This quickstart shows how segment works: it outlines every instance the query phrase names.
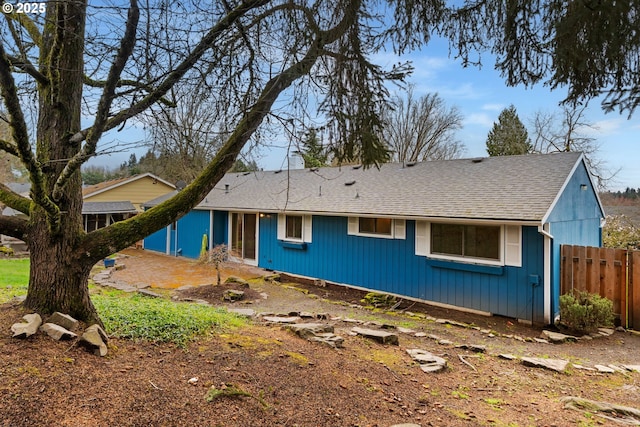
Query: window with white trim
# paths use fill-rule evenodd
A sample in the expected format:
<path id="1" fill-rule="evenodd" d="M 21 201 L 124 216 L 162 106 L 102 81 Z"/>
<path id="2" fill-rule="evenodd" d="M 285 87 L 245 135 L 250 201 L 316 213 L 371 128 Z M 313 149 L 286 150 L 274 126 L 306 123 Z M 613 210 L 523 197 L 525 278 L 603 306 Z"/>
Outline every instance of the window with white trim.
<path id="1" fill-rule="evenodd" d="M 348 217 L 348 234 L 370 237 L 374 237 L 396 239 L 406 239 L 406 221 L 403 219 L 396 219 L 380 217 Z"/>
<path id="2" fill-rule="evenodd" d="M 495 265 L 522 266 L 522 227 L 515 225 L 498 225 L 476 224 L 430 222 L 424 221 L 416 221 L 416 232 L 415 251 L 416 255 L 439 259 Z"/>
<path id="3" fill-rule="evenodd" d="M 310 243 L 312 235 L 312 215 L 288 214 L 278 214 L 278 228 L 277 232 L 279 240 Z"/>

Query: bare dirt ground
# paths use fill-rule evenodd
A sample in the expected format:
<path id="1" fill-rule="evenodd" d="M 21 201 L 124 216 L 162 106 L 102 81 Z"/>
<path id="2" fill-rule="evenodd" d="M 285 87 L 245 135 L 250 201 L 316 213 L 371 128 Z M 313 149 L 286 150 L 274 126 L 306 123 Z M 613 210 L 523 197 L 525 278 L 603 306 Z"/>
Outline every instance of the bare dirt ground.
<path id="1" fill-rule="evenodd" d="M 405 301 L 391 314 L 358 307 L 363 292 L 337 286 L 317 287 L 310 284 L 275 284 L 255 279 L 266 272 L 241 266 L 227 266 L 222 278 L 232 275 L 251 279 L 245 302 L 223 303 L 221 296 L 222 287 L 206 285 L 215 281 L 213 269 L 189 261 L 129 250 L 124 269 L 113 274 L 113 280 L 171 288 L 190 284 L 206 286 L 172 292 L 175 297 L 205 299 L 214 304 L 250 308 L 262 313 L 286 313 L 296 311 L 328 314 L 337 334 L 345 338 L 344 348 L 338 349 L 306 341 L 277 326 L 256 321 L 246 328 L 230 331 L 216 331 L 185 348 L 114 339 L 109 342 L 109 355 L 101 359 L 68 342 L 55 342 L 39 334 L 23 341 L 11 338 L 10 326 L 25 314 L 19 305 L 0 305 L 0 323 L 6 326 L 0 336 L 0 426 L 389 426 L 400 423 L 413 423 L 424 426 L 575 426 L 618 425 L 591 412 L 581 412 L 564 408 L 562 396 L 574 396 L 631 407 L 640 407 L 640 373 L 604 374 L 570 367 L 563 373 L 523 366 L 518 360 L 503 360 L 498 354 L 565 359 L 591 368 L 597 364 L 640 364 L 640 337 L 630 332 L 617 332 L 611 336 L 559 345 L 530 342 L 526 339 L 538 336 L 541 329 L 516 324 L 510 319 L 478 316 Z M 399 332 L 399 346 L 382 345 L 351 334 L 352 320 L 376 322 L 365 327 L 388 323 L 450 340 L 453 344 L 442 345 L 432 338 Z M 421 348 L 448 359 L 447 371 L 426 375 L 406 352 L 407 348 Z M 209 402 L 204 397 L 212 386 L 246 392 L 249 396 L 221 397 Z M 455 320 L 494 331 L 493 337 L 476 329 L 438 323 L 423 316 Z M 485 345 L 487 353 L 479 354 L 457 347 L 463 344 Z"/>

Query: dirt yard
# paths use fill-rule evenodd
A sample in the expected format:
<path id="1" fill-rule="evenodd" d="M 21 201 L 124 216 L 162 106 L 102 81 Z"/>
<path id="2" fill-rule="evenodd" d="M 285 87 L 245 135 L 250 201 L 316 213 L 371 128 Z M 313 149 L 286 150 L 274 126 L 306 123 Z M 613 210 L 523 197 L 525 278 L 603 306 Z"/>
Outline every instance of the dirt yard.
<path id="1" fill-rule="evenodd" d="M 541 330 L 516 324 L 511 319 L 477 316 L 404 301 L 391 314 L 358 307 L 363 292 L 336 286 L 318 287 L 311 284 L 275 284 L 253 279 L 242 303 L 222 303 L 222 287 L 207 285 L 215 282 L 213 270 L 185 260 L 155 255 L 141 251 L 129 251 L 129 257 L 118 261 L 127 267 L 111 276 L 113 280 L 140 285 L 145 282 L 158 287 L 175 288 L 189 284 L 203 286 L 172 292 L 175 298 L 208 299 L 212 304 L 254 309 L 258 313 L 306 312 L 326 315 L 338 334 L 344 338 L 344 348 L 337 349 L 304 340 L 279 327 L 256 320 L 245 329 L 212 334 L 182 350 L 173 346 L 111 339 L 107 358 L 99 358 L 67 342 L 54 342 L 39 334 L 25 341 L 12 339 L 9 327 L 24 314 L 18 305 L 0 305 L 0 321 L 6 326 L 0 336 L 0 426 L 375 426 L 386 427 L 404 422 L 427 426 L 580 426 L 617 425 L 614 421 L 602 418 L 592 409 L 587 412 L 565 409 L 561 397 L 573 396 L 637 408 L 640 400 L 640 374 L 633 372 L 606 374 L 570 366 L 564 373 L 524 366 L 519 360 L 504 360 L 499 354 L 563 359 L 590 368 L 598 365 L 640 364 L 640 337 L 630 332 L 617 332 L 608 337 L 556 345 L 533 342 Z M 399 334 L 399 346 L 382 345 L 350 333 L 355 321 L 371 329 L 387 324 L 406 329 L 388 329 Z M 405 351 L 411 348 L 422 348 L 447 359 L 447 371 L 426 375 Z M 254 279 L 266 272 L 235 265 L 224 270 L 223 278 L 231 275 Z M 247 396 L 223 396 L 209 402 L 204 397 L 213 385 L 219 390 L 242 392 Z M 477 329 L 436 322 L 426 315 L 476 325 Z M 485 345 L 485 354 L 463 349 L 461 345 Z M 450 343 L 439 344 L 435 337 Z M 478 329 L 493 330 L 491 335 Z"/>

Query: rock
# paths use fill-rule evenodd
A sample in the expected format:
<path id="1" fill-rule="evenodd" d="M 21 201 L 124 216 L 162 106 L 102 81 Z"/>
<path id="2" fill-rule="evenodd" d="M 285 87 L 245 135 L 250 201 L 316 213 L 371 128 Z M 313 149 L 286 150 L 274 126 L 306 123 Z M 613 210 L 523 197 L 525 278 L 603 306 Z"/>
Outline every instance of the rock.
<path id="1" fill-rule="evenodd" d="M 534 341 L 537 343 L 547 344 L 551 343 L 547 340 L 542 338 L 535 337 L 537 338 L 534 338 Z"/>
<path id="2" fill-rule="evenodd" d="M 162 295 L 159 294 L 155 292 L 151 291 L 147 289 L 142 289 L 138 288 L 138 293 L 142 295 L 154 298 L 162 298 Z"/>
<path id="3" fill-rule="evenodd" d="M 335 348 L 339 348 L 343 346 L 344 339 L 341 337 L 334 334 L 334 327 L 328 324 L 314 323 L 298 323 L 296 324 L 291 324 L 284 326 L 287 329 L 291 330 L 299 336 L 310 341 L 324 343 Z"/>
<path id="4" fill-rule="evenodd" d="M 240 316 L 247 317 L 254 317 L 256 314 L 255 310 L 251 309 L 241 308 L 231 308 L 233 309 L 228 309 L 228 312 L 236 314 Z"/>
<path id="5" fill-rule="evenodd" d="M 245 280 L 241 278 L 231 276 L 226 279 L 224 283 L 227 284 L 237 284 L 242 286 L 243 287 L 249 288 L 249 283 Z"/>
<path id="6" fill-rule="evenodd" d="M 486 346 L 482 345 L 468 344 L 461 344 L 463 345 L 459 345 L 455 348 L 459 348 L 469 350 L 476 353 L 485 353 L 486 351 Z"/>
<path id="7" fill-rule="evenodd" d="M 629 371 L 636 372 L 640 372 L 640 365 L 622 365 L 622 367 Z"/>
<path id="8" fill-rule="evenodd" d="M 406 334 L 412 334 L 416 333 L 416 331 L 412 329 L 399 326 L 397 328 L 398 332 L 400 332 Z"/>
<path id="9" fill-rule="evenodd" d="M 615 331 L 614 329 L 606 328 L 598 328 L 598 333 L 603 336 L 608 336 L 612 335 Z"/>
<path id="10" fill-rule="evenodd" d="M 376 341 L 382 344 L 399 345 L 398 334 L 383 331 L 356 327 L 351 329 L 354 333 Z"/>
<path id="11" fill-rule="evenodd" d="M 402 424 L 395 424 L 389 427 L 422 427 L 418 424 L 410 423 L 404 423 Z"/>
<path id="12" fill-rule="evenodd" d="M 343 348 L 344 339 L 341 337 L 332 333 L 320 333 L 315 336 L 308 339 L 310 341 L 320 342 L 328 345 L 334 348 Z"/>
<path id="13" fill-rule="evenodd" d="M 599 371 L 597 372 L 606 373 L 614 373 L 615 371 L 615 370 L 607 366 L 603 365 L 595 365 L 595 368 Z"/>
<path id="14" fill-rule="evenodd" d="M 102 357 L 106 356 L 108 351 L 106 343 L 108 340 L 107 334 L 105 332 L 99 325 L 95 324 L 87 328 L 81 337 L 78 343 L 94 353 L 94 354 Z"/>
<path id="15" fill-rule="evenodd" d="M 444 370 L 447 366 L 447 362 L 445 359 L 435 355 L 425 350 L 419 349 L 406 349 L 407 353 L 411 356 L 413 360 L 419 363 L 421 368 L 424 372 L 429 373 L 438 372 Z"/>
<path id="16" fill-rule="evenodd" d="M 575 368 L 575 369 L 589 371 L 596 371 L 596 369 L 588 367 L 579 364 L 575 364 L 575 363 L 571 365 Z"/>
<path id="17" fill-rule="evenodd" d="M 522 362 L 525 366 L 536 367 L 552 370 L 558 372 L 564 372 L 569 362 L 565 360 L 561 359 L 548 359 L 542 358 L 522 357 Z"/>
<path id="18" fill-rule="evenodd" d="M 453 342 L 449 340 L 445 339 L 441 339 L 436 342 L 441 345 L 453 345 Z"/>
<path id="19" fill-rule="evenodd" d="M 39 314 L 35 313 L 31 314 L 26 314 L 22 319 L 26 322 L 16 323 L 12 325 L 11 330 L 13 333 L 13 337 L 22 339 L 31 336 L 37 332 L 39 327 L 42 323 L 42 320 Z"/>
<path id="20" fill-rule="evenodd" d="M 68 340 L 76 338 L 77 336 L 76 334 L 57 324 L 53 323 L 44 323 L 40 328 L 41 331 L 45 333 L 50 337 L 57 341 Z"/>
<path id="21" fill-rule="evenodd" d="M 284 317 L 278 316 L 264 316 L 262 319 L 267 322 L 274 323 L 284 324 L 295 323 L 302 319 L 301 318 L 297 316 Z"/>
<path id="22" fill-rule="evenodd" d="M 292 331 L 301 337 L 305 339 L 320 333 L 334 333 L 334 327 L 330 325 L 326 324 L 318 323 L 298 323 L 296 324 L 290 324 L 285 326 L 285 328 Z"/>
<path id="23" fill-rule="evenodd" d="M 79 323 L 79 321 L 70 316 L 59 312 L 55 312 L 47 319 L 47 323 L 52 323 L 62 327 L 68 330 L 68 331 L 72 331 L 76 329 Z"/>
<path id="24" fill-rule="evenodd" d="M 540 337 L 547 340 L 552 343 L 563 343 L 569 341 L 577 341 L 577 338 L 573 336 L 567 335 L 561 333 L 545 330 L 543 330 Z"/>
<path id="25" fill-rule="evenodd" d="M 500 354 L 498 357 L 502 359 L 509 360 L 514 360 L 518 358 L 514 355 L 510 354 Z"/>
<path id="26" fill-rule="evenodd" d="M 226 301 L 230 301 L 232 302 L 242 300 L 244 297 L 244 292 L 242 291 L 231 289 L 229 289 L 224 291 L 223 298 Z"/>

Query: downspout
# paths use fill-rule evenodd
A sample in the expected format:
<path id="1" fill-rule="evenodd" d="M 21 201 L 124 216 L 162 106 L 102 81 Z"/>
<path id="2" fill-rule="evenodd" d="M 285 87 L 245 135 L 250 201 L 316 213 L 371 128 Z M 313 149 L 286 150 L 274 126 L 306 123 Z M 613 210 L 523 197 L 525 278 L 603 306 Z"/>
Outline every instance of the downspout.
<path id="1" fill-rule="evenodd" d="M 544 277 L 544 288 L 543 292 L 544 294 L 543 298 L 544 302 L 544 321 L 548 324 L 553 323 L 551 317 L 551 244 L 553 237 L 549 232 L 549 223 L 538 225 L 538 232 L 544 236 L 543 251 Z"/>

